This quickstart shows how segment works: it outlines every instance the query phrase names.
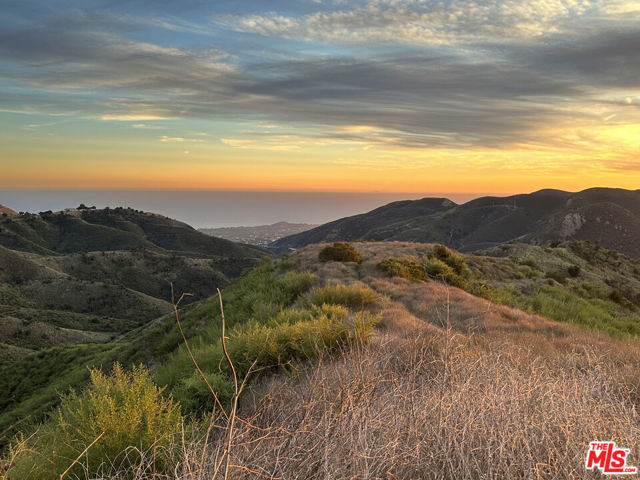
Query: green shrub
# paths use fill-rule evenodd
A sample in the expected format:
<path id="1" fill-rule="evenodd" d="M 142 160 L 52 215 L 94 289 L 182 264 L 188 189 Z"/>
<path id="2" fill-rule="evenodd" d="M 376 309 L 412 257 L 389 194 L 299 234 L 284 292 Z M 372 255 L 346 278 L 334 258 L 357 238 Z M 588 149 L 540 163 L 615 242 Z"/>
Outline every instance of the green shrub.
<path id="1" fill-rule="evenodd" d="M 294 360 L 314 359 L 320 351 L 335 350 L 353 340 L 367 340 L 379 318 L 366 312 L 359 312 L 354 317 L 353 323 L 349 322 L 349 312 L 345 307 L 336 305 L 322 305 L 294 313 L 285 312 L 273 321 L 273 325 L 247 325 L 235 331 L 229 339 L 229 352 L 239 371 L 245 373 L 255 360 L 256 367 L 265 368 L 288 367 Z"/>
<path id="2" fill-rule="evenodd" d="M 456 273 L 453 268 L 438 258 L 433 258 L 428 261 L 426 269 L 429 276 L 435 279 L 441 280 L 450 285 L 466 290 L 470 288 L 469 284 L 466 279 Z"/>
<path id="3" fill-rule="evenodd" d="M 436 244 L 430 253 L 429 257 L 434 257 L 444 261 L 449 255 L 450 251 L 447 247 L 441 244 Z"/>
<path id="4" fill-rule="evenodd" d="M 417 260 L 407 259 L 400 260 L 392 258 L 389 258 L 384 260 L 377 265 L 378 268 L 386 273 L 390 276 L 397 277 L 401 277 L 409 280 L 418 281 L 428 281 L 425 265 Z"/>
<path id="5" fill-rule="evenodd" d="M 174 390 L 175 397 L 180 399 L 180 403 L 186 411 L 197 411 L 210 410 L 216 407 L 215 401 L 207 384 L 198 372 L 194 369 L 193 373 L 184 379 L 182 383 Z M 231 378 L 227 375 L 221 372 L 206 372 L 205 375 L 208 383 L 212 388 L 221 402 L 228 402 L 232 397 L 234 392 Z M 216 357 L 219 363 L 222 359 L 222 349 L 218 346 Z"/>
<path id="6" fill-rule="evenodd" d="M 322 249 L 319 254 L 319 259 L 323 262 L 331 261 L 348 262 L 356 262 L 358 263 L 362 261 L 360 254 L 349 243 L 343 242 L 337 242 Z"/>
<path id="7" fill-rule="evenodd" d="M 108 474 L 109 466 L 124 461 L 128 464 L 135 464 L 140 458 L 137 450 L 146 451 L 155 444 L 157 449 L 156 466 L 160 472 L 165 465 L 165 447 L 171 443 L 173 434 L 179 430 L 181 420 L 180 407 L 170 398 L 163 398 L 161 389 L 155 386 L 146 370 L 141 366 L 126 372 L 116 363 L 112 375 L 107 375 L 96 369 L 91 371 L 91 386 L 80 394 L 72 393 L 64 397 L 58 410 L 33 438 L 29 450 L 17 459 L 15 470 L 10 471 L 15 478 L 49 478 L 52 470 L 52 453 L 55 449 L 55 473 L 57 477 L 68 468 L 83 450 L 102 434 L 100 438 L 71 470 L 69 475 L 81 475 L 84 469 L 92 477 Z"/>
<path id="8" fill-rule="evenodd" d="M 237 325 L 228 334 L 227 348 L 239 377 L 243 379 L 255 361 L 252 377 L 271 370 L 283 368 L 288 369 L 292 367 L 295 361 L 313 358 L 322 350 L 334 350 L 354 340 L 366 341 L 379 318 L 366 312 L 356 313 L 351 320 L 348 309 L 341 305 L 332 305 L 322 304 L 300 309 L 289 308 L 282 310 L 267 321 L 253 320 Z M 217 339 L 214 343 L 200 344 L 192 347 L 193 353 L 211 386 L 222 403 L 228 402 L 233 395 L 231 371 L 224 357 L 221 341 Z M 178 366 L 180 371 L 189 372 L 178 380 L 172 390 L 183 406 L 190 411 L 200 411 L 213 408 L 215 402 L 206 384 L 199 375 L 193 373 L 194 368 L 190 359 L 179 358 L 187 363 Z"/>
<path id="9" fill-rule="evenodd" d="M 519 277 L 519 278 L 533 279 L 537 279 L 541 276 L 540 275 L 539 271 L 529 266 L 524 266 L 515 274 L 520 276 Z M 517 275 L 516 278 L 518 278 L 518 277 Z"/>
<path id="10" fill-rule="evenodd" d="M 565 284 L 567 280 L 567 276 L 565 272 L 560 270 L 553 270 L 547 272 L 545 277 L 548 279 L 552 279 L 556 281 L 561 284 Z"/>
<path id="11" fill-rule="evenodd" d="M 523 265 L 531 267 L 532 269 L 539 270 L 539 267 L 536 261 L 532 259 L 528 258 L 530 259 L 525 259 L 520 262 L 521 265 Z"/>
<path id="12" fill-rule="evenodd" d="M 429 276 L 436 278 L 444 278 L 450 276 L 454 274 L 453 269 L 441 260 L 437 258 L 433 258 L 428 261 L 426 269 Z"/>
<path id="13" fill-rule="evenodd" d="M 341 305 L 353 308 L 361 308 L 375 302 L 379 296 L 374 290 L 366 286 L 348 286 L 340 284 L 331 284 L 323 287 L 314 289 L 311 293 L 311 297 L 310 301 L 314 305 L 330 304 Z"/>
<path id="14" fill-rule="evenodd" d="M 567 271 L 570 277 L 575 278 L 579 276 L 581 272 L 581 270 L 580 266 L 576 265 L 572 265 L 568 267 Z"/>
<path id="15" fill-rule="evenodd" d="M 254 323 L 267 324 L 282 311 L 292 306 L 300 296 L 310 288 L 314 280 L 313 274 L 306 272 L 289 271 L 282 273 L 278 262 L 267 260 L 246 273 L 224 290 L 223 295 L 227 332 L 232 332 L 235 327 L 245 324 Z M 207 375 L 218 372 L 222 353 L 220 342 L 221 330 L 221 320 L 219 302 L 216 296 L 202 303 L 198 308 L 186 313 L 181 319 L 182 324 L 196 359 Z M 211 395 L 202 379 L 195 379 L 190 383 L 186 381 L 193 376 L 194 366 L 184 346 L 182 344 L 165 362 L 157 367 L 155 378 L 159 385 L 166 386 L 180 402 L 185 412 L 195 412 L 213 405 L 206 403 L 199 405 L 193 398 L 200 387 L 206 389 L 199 398 L 207 398 Z M 175 337 L 179 332 L 173 330 L 154 339 L 153 348 L 159 348 L 164 352 L 176 349 Z M 163 345 L 167 338 L 172 341 Z M 176 324 L 168 323 L 170 329 Z"/>
<path id="16" fill-rule="evenodd" d="M 439 260 L 443 262 L 451 268 L 455 274 L 467 278 L 469 275 L 469 270 L 467 269 L 466 262 L 460 254 L 449 249 L 443 245 L 437 244 L 429 254 L 428 257 L 433 260 Z"/>

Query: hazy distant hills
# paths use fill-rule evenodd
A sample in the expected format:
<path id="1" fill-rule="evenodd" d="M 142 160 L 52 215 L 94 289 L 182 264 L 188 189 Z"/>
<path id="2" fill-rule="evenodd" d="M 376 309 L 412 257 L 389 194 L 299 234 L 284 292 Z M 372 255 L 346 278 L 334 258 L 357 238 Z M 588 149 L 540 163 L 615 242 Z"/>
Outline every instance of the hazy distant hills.
<path id="1" fill-rule="evenodd" d="M 282 251 L 314 243 L 348 240 L 435 242 L 443 243 L 461 251 L 475 251 L 492 247 L 508 241 L 542 244 L 558 240 L 574 239 L 595 241 L 607 248 L 616 250 L 631 256 L 640 257 L 640 190 L 629 190 L 605 188 L 594 188 L 575 193 L 548 189 L 532 193 L 503 197 L 482 197 L 460 205 L 444 198 L 427 198 L 419 200 L 394 202 L 367 213 L 337 220 L 305 232 L 283 238 L 273 243 L 272 248 Z"/>
<path id="2" fill-rule="evenodd" d="M 318 225 L 302 223 L 277 222 L 269 225 L 214 228 L 203 228 L 198 230 L 204 233 L 232 241 L 261 246 L 266 246 L 275 241 L 283 237 L 309 230 L 318 226 Z"/>

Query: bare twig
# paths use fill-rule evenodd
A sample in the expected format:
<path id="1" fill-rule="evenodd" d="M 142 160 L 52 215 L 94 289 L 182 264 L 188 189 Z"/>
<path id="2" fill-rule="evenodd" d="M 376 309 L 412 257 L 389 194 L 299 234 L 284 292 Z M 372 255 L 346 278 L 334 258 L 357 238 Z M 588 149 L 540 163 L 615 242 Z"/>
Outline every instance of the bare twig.
<path id="1" fill-rule="evenodd" d="M 233 403 L 230 417 L 229 418 L 227 444 L 225 455 L 225 462 L 224 479 L 227 480 L 228 477 L 230 453 L 233 436 L 233 432 L 237 408 L 239 391 L 237 374 L 235 368 L 227 351 L 225 331 L 226 325 L 222 298 L 220 290 L 217 288 L 220 303 L 222 326 L 222 346 L 224 355 L 231 369 L 234 383 L 234 390 Z"/>
<path id="2" fill-rule="evenodd" d="M 60 476 L 60 480 L 62 480 L 66 475 L 80 459 L 104 434 L 104 430 L 100 435 L 93 440 L 78 456 L 74 461 Z"/>
<path id="3" fill-rule="evenodd" d="M 193 296 L 189 293 L 182 293 L 178 301 L 176 303 L 175 301 L 173 285 L 171 282 L 171 291 L 172 305 L 174 310 L 176 321 L 187 351 L 199 374 L 204 381 L 226 420 L 229 418 L 223 406 L 214 390 L 194 357 L 185 334 L 182 327 L 178 310 L 178 306 L 185 296 Z"/>

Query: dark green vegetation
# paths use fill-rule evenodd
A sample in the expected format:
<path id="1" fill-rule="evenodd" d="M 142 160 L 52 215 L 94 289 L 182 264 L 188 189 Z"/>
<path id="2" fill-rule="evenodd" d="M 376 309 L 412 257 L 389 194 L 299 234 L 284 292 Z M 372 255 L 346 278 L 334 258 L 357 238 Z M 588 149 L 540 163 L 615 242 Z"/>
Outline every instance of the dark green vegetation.
<path id="1" fill-rule="evenodd" d="M 223 291 L 228 342 L 227 346 L 239 377 L 253 379 L 271 372 L 295 372 L 298 363 L 312 359 L 321 352 L 330 353 L 352 343 L 366 341 L 379 317 L 363 307 L 373 305 L 378 296 L 370 288 L 335 286 L 314 289 L 311 296 L 307 295 L 314 282 L 313 274 L 292 270 L 290 262 L 265 260 L 262 264 L 246 273 Z M 154 366 L 153 379 L 179 402 L 183 412 L 196 418 L 216 405 L 210 386 L 224 404 L 228 404 L 234 391 L 231 372 L 224 360 L 221 341 L 222 327 L 218 297 L 212 298 L 181 311 L 180 323 L 195 357 L 206 378 L 206 383 L 196 370 L 184 346 L 175 318 L 168 317 L 137 330 L 108 345 L 96 345 L 46 351 L 27 357 L 18 370 L 11 372 L 12 379 L 3 378 L 0 387 L 22 401 L 17 406 L 10 403 L 11 411 L 3 419 L 19 420 L 35 407 L 44 403 L 50 408 L 56 403 L 54 390 L 65 391 L 69 385 L 80 388 L 90 380 L 86 366 L 107 368 L 115 362 L 126 364 L 141 362 Z M 36 464 L 36 473 L 50 467 L 50 452 L 61 440 L 71 447 L 65 454 L 67 461 L 94 437 L 105 430 L 101 425 L 112 417 L 126 417 L 108 428 L 110 441 L 105 444 L 103 454 L 95 453 L 95 461 L 116 458 L 123 442 L 134 440 L 144 446 L 153 434 L 177 433 L 174 404 L 161 401 L 158 392 L 140 369 L 125 375 L 117 367 L 112 380 L 93 371 L 91 392 L 64 399 L 59 415 L 55 414 L 27 448 L 37 450 L 38 455 L 26 455 L 25 465 Z M 137 407 L 133 400 L 141 396 L 130 389 L 139 389 L 143 394 L 145 407 L 151 410 L 146 419 L 157 417 L 148 430 L 133 428 L 128 417 Z M 68 375 L 53 386 L 44 380 L 54 364 L 61 366 Z M 81 437 L 71 433 L 82 423 Z M 97 463 L 91 465 L 92 473 L 100 472 Z M 41 388 L 31 389 L 38 380 L 42 377 Z M 110 406 L 108 398 L 117 399 Z"/>
<path id="2" fill-rule="evenodd" d="M 205 298 L 260 259 L 265 253 L 254 247 L 240 245 L 201 234 L 187 225 L 164 217 L 131 210 L 118 208 L 101 210 L 85 209 L 67 213 L 26 214 L 0 217 L 0 331 L 3 344 L 17 347 L 0 359 L 0 363 L 23 357 L 32 350 L 55 345 L 104 342 L 170 311 L 171 283 L 179 290 L 189 290 L 193 295 L 189 301 Z"/>
<path id="3" fill-rule="evenodd" d="M 460 251 L 469 252 L 489 248 L 508 241 L 515 241 L 536 244 L 544 244 L 554 241 L 572 239 L 593 241 L 636 258 L 640 257 L 640 192 L 619 189 L 597 188 L 575 193 L 553 190 L 542 190 L 538 192 L 507 197 L 482 197 L 460 205 L 443 198 L 427 198 L 419 200 L 395 202 L 366 213 L 334 221 L 308 231 L 280 239 L 272 244 L 273 249 L 280 251 L 315 243 L 363 240 L 441 243 Z"/>
<path id="4" fill-rule="evenodd" d="M 0 220 L 0 245 L 16 250 L 44 254 L 78 253 L 82 252 L 123 250 L 134 251 L 144 248 L 157 251 L 166 251 L 203 257 L 232 257 L 261 256 L 264 252 L 257 247 L 236 244 L 232 242 L 202 234 L 188 225 L 178 221 L 159 215 L 126 208 L 104 209 L 99 210 L 85 209 L 64 213 L 42 212 L 38 215 L 32 214 L 23 214 L 18 217 L 5 217 Z"/>
<path id="5" fill-rule="evenodd" d="M 320 261 L 325 262 L 329 261 L 348 262 L 361 262 L 361 256 L 353 246 L 345 242 L 337 242 L 332 245 L 327 246 L 320 251 L 319 256 Z"/>
<path id="6" fill-rule="evenodd" d="M 616 337 L 640 336 L 640 262 L 617 252 L 605 249 L 591 242 L 570 241 L 544 247 L 521 244 L 504 244 L 480 255 L 461 255 L 437 244 L 424 258 L 389 258 L 379 263 L 378 267 L 389 275 L 414 280 L 439 280 L 467 291 L 475 295 L 531 313 L 536 313 L 557 321 L 573 323 L 592 329 L 604 331 Z"/>
<path id="7" fill-rule="evenodd" d="M 182 223 L 161 216 L 121 208 L 101 210 L 84 209 L 64 214 L 53 213 L 10 215 L 0 217 L 0 389 L 0 432 L 18 421 L 25 423 L 37 421 L 58 401 L 58 393 L 87 382 L 90 374 L 85 366 L 108 366 L 120 359 L 126 365 L 133 361 L 153 362 L 177 348 L 179 335 L 168 336 L 162 318 L 171 311 L 171 284 L 177 292 L 189 291 L 192 295 L 185 297 L 184 304 L 202 301 L 263 258 L 266 251 L 207 236 Z"/>
<path id="8" fill-rule="evenodd" d="M 249 272 L 224 291 L 224 304 L 229 340 L 229 349 L 241 377 L 247 374 L 253 361 L 257 359 L 256 370 L 263 373 L 271 369 L 292 368 L 293 361 L 313 358 L 318 351 L 336 346 L 368 332 L 375 321 L 374 317 L 362 312 L 350 325 L 348 321 L 349 312 L 341 298 L 325 298 L 322 303 L 307 300 L 304 295 L 312 286 L 315 277 L 309 273 L 289 270 L 286 261 L 265 263 Z M 228 368 L 223 362 L 221 339 L 221 318 L 217 299 L 216 297 L 183 318 L 186 325 L 203 320 L 196 336 L 189 341 L 195 358 L 207 376 L 209 383 L 223 400 L 229 400 L 232 385 Z M 156 377 L 159 385 L 166 385 L 187 411 L 196 411 L 202 407 L 211 408 L 214 401 L 205 382 L 194 370 L 194 365 L 183 345 L 178 352 L 157 370 Z M 364 301 L 357 305 L 349 304 L 353 308 L 363 308 Z"/>
<path id="9" fill-rule="evenodd" d="M 426 281 L 429 279 L 425 263 L 416 258 L 406 258 L 402 259 L 388 258 L 377 264 L 378 268 L 390 276 L 395 277 L 401 277 L 409 280 L 418 281 Z"/>

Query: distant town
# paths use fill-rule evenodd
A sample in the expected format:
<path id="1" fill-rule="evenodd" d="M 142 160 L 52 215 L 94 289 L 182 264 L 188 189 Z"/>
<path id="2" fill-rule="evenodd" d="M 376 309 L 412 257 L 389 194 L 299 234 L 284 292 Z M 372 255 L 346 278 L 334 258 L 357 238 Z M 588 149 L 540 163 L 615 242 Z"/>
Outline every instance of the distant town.
<path id="1" fill-rule="evenodd" d="M 309 230 L 318 226 L 314 224 L 298 223 L 278 222 L 274 224 L 246 227 L 203 228 L 198 230 L 205 234 L 218 237 L 236 242 L 260 246 L 264 247 L 277 240 L 286 236 Z"/>

